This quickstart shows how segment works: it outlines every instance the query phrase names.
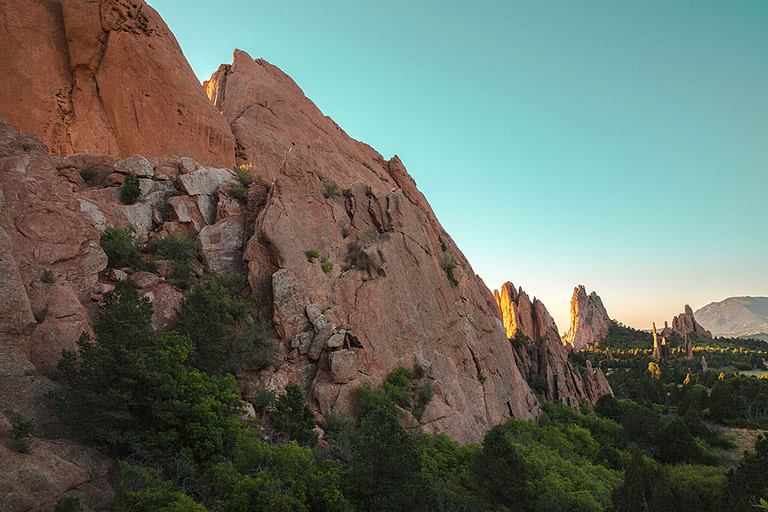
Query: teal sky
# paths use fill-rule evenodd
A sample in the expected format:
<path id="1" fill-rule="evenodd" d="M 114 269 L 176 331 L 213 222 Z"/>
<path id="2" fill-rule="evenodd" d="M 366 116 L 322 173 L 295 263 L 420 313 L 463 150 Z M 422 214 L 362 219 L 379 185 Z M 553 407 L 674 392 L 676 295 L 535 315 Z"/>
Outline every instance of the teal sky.
<path id="1" fill-rule="evenodd" d="M 598 292 L 612 318 L 643 329 L 672 318 L 688 303 L 694 308 L 735 295 L 768 295 L 768 3 L 764 0 L 526 1 L 365 2 L 346 0 L 218 1 L 148 0 L 172 29 L 199 79 L 204 80 L 238 48 L 273 63 L 291 76 L 315 103 L 353 137 L 368 143 L 386 158 L 399 155 L 445 227 L 491 290 L 509 279 L 546 303 L 561 332 L 566 331 L 570 296 L 576 283 Z"/>

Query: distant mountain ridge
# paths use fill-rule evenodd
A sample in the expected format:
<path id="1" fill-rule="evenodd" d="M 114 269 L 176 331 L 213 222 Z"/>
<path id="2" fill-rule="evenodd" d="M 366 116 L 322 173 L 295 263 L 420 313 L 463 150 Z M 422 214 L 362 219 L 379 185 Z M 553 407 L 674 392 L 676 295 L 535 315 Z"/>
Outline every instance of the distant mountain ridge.
<path id="1" fill-rule="evenodd" d="M 717 336 L 738 337 L 753 337 L 768 340 L 768 297 L 754 297 L 744 296 L 727 298 L 719 302 L 713 302 L 695 311 L 696 320 Z"/>

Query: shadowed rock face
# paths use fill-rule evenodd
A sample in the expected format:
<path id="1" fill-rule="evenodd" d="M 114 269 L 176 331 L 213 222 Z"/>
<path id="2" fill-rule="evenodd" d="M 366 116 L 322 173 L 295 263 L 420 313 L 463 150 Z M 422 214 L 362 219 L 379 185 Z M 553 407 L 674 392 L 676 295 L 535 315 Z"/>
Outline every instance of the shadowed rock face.
<path id="1" fill-rule="evenodd" d="M 234 163 L 232 135 L 227 125 L 208 101 L 173 35 L 158 14 L 142 0 L 42 0 L 36 1 L 0 0 L 0 47 L 4 48 L 0 66 L 3 82 L 0 92 L 0 115 L 21 129 L 35 133 L 46 143 L 52 155 L 63 156 L 75 153 L 99 153 L 125 157 L 138 153 L 148 157 L 188 156 L 208 165 L 230 166 Z"/>
<path id="2" fill-rule="evenodd" d="M 507 336 L 511 341 L 518 357 L 522 363 L 522 371 L 528 382 L 534 384 L 534 390 L 543 394 L 548 401 L 559 402 L 573 406 L 578 406 L 578 398 L 583 398 L 594 404 L 603 395 L 613 393 L 603 373 L 599 368 L 594 371 L 589 363 L 584 380 L 568 361 L 567 352 L 560 339 L 556 324 L 542 302 L 535 298 L 532 303 L 523 288 L 516 289 L 511 282 L 507 282 L 494 295 L 500 311 Z"/>
<path id="3" fill-rule="evenodd" d="M 292 80 L 266 61 L 251 59 L 245 52 L 235 51 L 232 65 L 221 66 L 206 85 L 208 93 L 233 128 L 240 162 L 252 164 L 257 176 L 273 183 L 266 204 L 256 220 L 244 254 L 250 284 L 272 316 L 277 331 L 285 345 L 291 365 L 284 365 L 271 379 L 276 384 L 292 380 L 303 383 L 319 413 L 349 406 L 353 388 L 366 381 L 377 383 L 398 366 L 421 366 L 437 390 L 420 421 L 426 431 L 445 432 L 462 442 L 479 440 L 487 429 L 510 415 L 527 419 L 536 415 L 537 403 L 515 365 L 515 356 L 501 327 L 492 297 L 438 221 L 397 157 L 387 161 L 368 146 L 350 138 L 308 100 Z M 305 252 L 313 249 L 334 266 L 325 273 L 318 261 L 309 262 Z"/>
<path id="4" fill-rule="evenodd" d="M 601 340 L 608 334 L 611 322 L 599 296 L 594 292 L 588 295 L 583 285 L 575 287 L 571 301 L 570 316 L 570 327 L 563 340 L 572 350 L 577 351 L 584 349 L 588 345 Z"/>

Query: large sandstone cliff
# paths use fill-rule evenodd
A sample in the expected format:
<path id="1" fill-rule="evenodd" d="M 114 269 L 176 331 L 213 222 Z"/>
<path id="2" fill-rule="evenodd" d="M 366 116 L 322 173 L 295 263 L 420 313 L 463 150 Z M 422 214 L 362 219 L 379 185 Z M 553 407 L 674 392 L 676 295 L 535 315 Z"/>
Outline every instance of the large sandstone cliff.
<path id="1" fill-rule="evenodd" d="M 556 324 L 543 303 L 534 297 L 533 302 L 522 288 L 516 289 L 511 282 L 506 282 L 499 291 L 495 290 L 494 294 L 501 314 L 506 333 L 521 363 L 521 369 L 528 382 L 549 401 L 573 405 L 578 405 L 577 398 L 583 398 L 594 404 L 604 394 L 614 394 L 603 373 L 599 368 L 595 371 L 589 363 L 583 379 L 568 360 L 568 354 L 560 338 Z"/>
<path id="2" fill-rule="evenodd" d="M 378 382 L 395 367 L 420 365 L 434 382 L 437 394 L 421 418 L 422 427 L 431 432 L 445 432 L 462 441 L 478 440 L 487 429 L 509 416 L 532 417 L 537 406 L 514 362 L 514 355 L 497 318 L 493 298 L 445 231 L 397 157 L 387 161 L 367 145 L 349 138 L 333 121 L 322 114 L 291 79 L 264 60 L 253 60 L 243 51 L 235 51 L 232 65 L 222 66 L 207 84 L 208 93 L 231 125 L 237 141 L 238 160 L 252 166 L 264 180 L 275 181 L 266 204 L 256 220 L 244 254 L 250 284 L 265 306 L 271 304 L 276 330 L 290 351 L 286 356 L 293 364 L 284 366 L 271 380 L 276 383 L 292 380 L 303 382 L 321 414 L 348 403 L 354 387 L 365 381 Z M 319 264 L 308 263 L 305 251 L 314 249 L 335 266 L 325 274 Z"/>
<path id="3" fill-rule="evenodd" d="M 574 290 L 570 307 L 570 325 L 569 330 L 564 336 L 563 341 L 571 350 L 578 351 L 583 349 L 588 345 L 602 340 L 608 333 L 611 321 L 599 296 L 594 292 L 587 295 L 584 285 L 578 285 Z"/>
<path id="4" fill-rule="evenodd" d="M 173 35 L 158 14 L 142 0 L 0 0 L 0 73 L 3 77 L 3 86 L 0 90 L 0 114 L 20 129 L 36 133 L 47 145 L 52 155 L 63 156 L 76 153 L 100 153 L 126 157 L 136 153 L 151 157 L 190 157 L 210 165 L 230 166 L 233 162 L 233 137 L 228 127 L 208 101 Z"/>
<path id="5" fill-rule="evenodd" d="M 161 18 L 141 0 L 62 1 L 0 1 L 0 39 L 5 86 L 0 95 L 0 124 L 0 454 L 0 502 L 10 510 L 36 510 L 51 506 L 65 492 L 82 492 L 90 509 L 106 509 L 113 494 L 108 480 L 115 463 L 96 449 L 62 438 L 43 397 L 58 385 L 51 377 L 62 349 L 73 349 L 81 332 L 89 333 L 104 293 L 113 289 L 115 279 L 132 278 L 155 305 L 154 328 L 171 329 L 183 292 L 157 273 L 109 271 L 98 239 L 107 226 L 133 226 L 143 242 L 179 230 L 195 238 L 209 267 L 219 273 L 245 272 L 263 318 L 271 319 L 281 346 L 279 370 L 240 376 L 279 389 L 289 381 L 301 382 L 318 416 L 350 406 L 353 389 L 366 380 L 376 385 L 397 366 L 418 366 L 436 391 L 417 423 L 429 432 L 445 432 L 461 442 L 478 441 L 488 429 L 510 417 L 533 418 L 539 405 L 521 374 L 491 294 L 438 221 L 397 156 L 387 161 L 367 145 L 353 140 L 311 103 L 291 79 L 268 63 L 236 50 L 232 64 L 221 67 L 206 85 L 209 102 Z M 10 420 L 17 413 L 39 425 L 29 455 L 10 450 Z M 251 165 L 260 182 L 235 198 L 233 172 L 195 163 L 229 166 L 236 161 Z M 140 178 L 141 197 L 135 205 L 120 205 L 117 188 L 129 172 Z M 305 256 L 313 248 L 327 261 L 324 267 Z M 542 312 L 539 333 L 553 331 Z"/>

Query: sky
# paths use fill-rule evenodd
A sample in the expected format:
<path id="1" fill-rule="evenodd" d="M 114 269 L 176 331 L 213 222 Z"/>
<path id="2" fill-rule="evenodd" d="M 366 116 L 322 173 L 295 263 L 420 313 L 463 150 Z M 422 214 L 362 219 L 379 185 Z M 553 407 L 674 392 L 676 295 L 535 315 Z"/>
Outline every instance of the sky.
<path id="1" fill-rule="evenodd" d="M 599 294 L 611 318 L 643 330 L 670 320 L 689 304 L 695 309 L 730 296 L 768 296 L 768 4 L 765 0 L 525 1 L 356 1 L 148 0 L 173 31 L 198 78 L 205 81 L 238 48 L 278 66 L 298 83 L 307 97 L 354 138 L 366 142 L 387 158 L 398 154 L 437 214 L 438 218 L 491 291 L 508 280 L 544 302 L 562 333 L 568 329 L 570 298 L 577 283 Z"/>

